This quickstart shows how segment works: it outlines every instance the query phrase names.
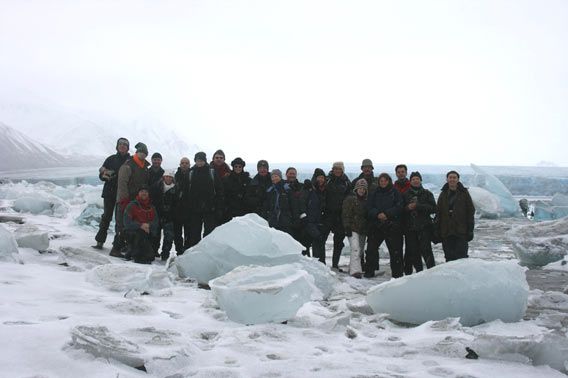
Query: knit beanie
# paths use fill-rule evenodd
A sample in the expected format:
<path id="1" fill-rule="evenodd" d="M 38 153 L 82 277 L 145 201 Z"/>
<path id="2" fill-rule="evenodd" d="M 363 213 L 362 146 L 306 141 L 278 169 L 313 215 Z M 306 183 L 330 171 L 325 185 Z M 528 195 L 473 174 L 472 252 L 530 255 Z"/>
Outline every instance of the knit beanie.
<path id="1" fill-rule="evenodd" d="M 364 188 L 367 192 L 368 188 L 368 184 L 366 180 L 362 178 L 356 182 L 356 183 L 354 187 L 354 192 L 355 192 L 360 188 Z"/>
<path id="2" fill-rule="evenodd" d="M 326 175 L 322 168 L 316 168 L 314 171 L 313 177 L 316 178 L 319 176 L 323 176 L 325 177 Z"/>
<path id="3" fill-rule="evenodd" d="M 415 178 L 415 176 L 420 178 L 420 181 L 422 181 L 422 177 L 420 173 L 421 172 L 415 171 L 410 174 L 410 181 L 414 176 Z"/>
<path id="4" fill-rule="evenodd" d="M 333 163 L 332 169 L 335 168 L 339 168 L 343 171 L 341 172 L 345 172 L 345 170 L 344 163 L 340 161 L 338 161 Z"/>
<path id="5" fill-rule="evenodd" d="M 116 150 L 118 151 L 119 144 L 123 143 L 127 145 L 128 149 L 129 147 L 129 142 L 127 138 L 121 137 L 117 139 L 116 146 Z"/>
<path id="6" fill-rule="evenodd" d="M 154 159 L 156 158 L 163 159 L 161 154 L 159 152 L 155 152 L 152 156 L 151 158 Z"/>
<path id="7" fill-rule="evenodd" d="M 269 165 L 267 161 L 265 160 L 259 160 L 257 164 L 257 169 L 264 166 L 265 167 L 268 169 L 269 169 Z"/>
<path id="8" fill-rule="evenodd" d="M 207 160 L 205 152 L 197 152 L 194 157 L 194 161 L 197 162 L 199 160 L 205 161 L 206 162 Z"/>
<path id="9" fill-rule="evenodd" d="M 281 170 L 277 169 L 275 169 L 271 171 L 271 176 L 276 175 L 280 177 L 282 180 L 282 174 Z"/>
<path id="10" fill-rule="evenodd" d="M 147 144 L 141 143 L 143 142 L 139 142 L 135 145 L 136 151 L 137 152 L 142 152 L 148 155 L 148 149 L 146 145 Z"/>
<path id="11" fill-rule="evenodd" d="M 169 176 L 175 179 L 175 171 L 172 170 L 172 171 L 169 170 L 167 171 L 162 175 L 165 176 Z"/>
<path id="12" fill-rule="evenodd" d="M 236 165 L 240 165 L 244 168 L 246 164 L 245 162 L 242 158 L 238 157 L 231 162 L 231 166 L 234 167 Z"/>

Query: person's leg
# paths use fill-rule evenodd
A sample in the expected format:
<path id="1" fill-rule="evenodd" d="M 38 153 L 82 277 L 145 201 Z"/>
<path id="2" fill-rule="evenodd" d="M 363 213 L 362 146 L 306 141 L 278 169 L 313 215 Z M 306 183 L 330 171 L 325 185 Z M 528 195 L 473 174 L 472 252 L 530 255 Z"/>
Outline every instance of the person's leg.
<path id="1" fill-rule="evenodd" d="M 104 208 L 99 225 L 99 229 L 95 237 L 96 242 L 99 243 L 104 244 L 107 238 L 108 229 L 113 217 L 115 209 L 116 203 L 116 198 L 111 199 L 103 198 Z"/>

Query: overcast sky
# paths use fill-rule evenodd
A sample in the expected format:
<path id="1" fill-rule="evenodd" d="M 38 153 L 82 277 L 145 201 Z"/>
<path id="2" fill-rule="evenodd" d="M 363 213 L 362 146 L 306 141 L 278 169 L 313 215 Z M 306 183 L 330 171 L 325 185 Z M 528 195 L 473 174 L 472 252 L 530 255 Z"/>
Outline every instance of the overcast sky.
<path id="1" fill-rule="evenodd" d="M 533 165 L 543 160 L 568 167 L 565 144 L 568 138 L 568 1 L 451 1 L 268 1 L 52 1 L 0 0 L 0 86 L 29 91 L 71 108 L 94 110 L 121 117 L 138 117 L 149 113 L 176 129 L 190 142 L 212 150 L 222 147 L 228 155 L 279 162 L 344 161 L 357 162 L 366 157 L 382 163 Z"/>

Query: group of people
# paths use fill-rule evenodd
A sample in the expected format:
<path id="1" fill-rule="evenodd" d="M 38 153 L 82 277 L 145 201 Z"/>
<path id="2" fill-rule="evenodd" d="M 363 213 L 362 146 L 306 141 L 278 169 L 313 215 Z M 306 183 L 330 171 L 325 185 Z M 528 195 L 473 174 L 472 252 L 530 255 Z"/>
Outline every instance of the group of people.
<path id="1" fill-rule="evenodd" d="M 269 226 L 290 234 L 304 246 L 304 253 L 326 264 L 325 243 L 333 232 L 332 268 L 340 271 L 339 260 L 346 236 L 351 248 L 349 274 L 357 278 L 374 276 L 379 267 L 379 247 L 385 241 L 389 254 L 393 278 L 422 271 L 424 263 L 428 269 L 435 265 L 431 242 L 442 242 L 446 261 L 468 257 L 468 244 L 473 238 L 475 208 L 467 189 L 462 185 L 458 171 L 449 171 L 446 176 L 447 181 L 436 202 L 432 193 L 422 186 L 422 175 L 413 171 L 408 179 L 406 164 L 396 165 L 396 182 L 385 172 L 375 177 L 372 160 L 362 160 L 361 173 L 353 182 L 347 177 L 343 162 L 335 162 L 327 175 L 321 167 L 315 169 L 311 179 L 299 183 L 296 169 L 290 166 L 284 174 L 278 169 L 270 170 L 267 160 L 258 161 L 254 178 L 244 170 L 246 162 L 238 156 L 227 165 L 223 150 L 217 150 L 208 164 L 205 152 L 195 153 L 193 167 L 188 157 L 181 158 L 177 171 L 166 172 L 161 166 L 163 157 L 157 152 L 151 156 L 151 164 L 146 159 L 149 150 L 144 143 L 136 143 L 134 156 L 129 154 L 129 140 L 119 137 L 115 153 L 106 159 L 99 171 L 99 178 L 105 182 L 103 190 L 104 210 L 94 248 L 102 249 L 107 237 L 108 228 L 114 214 L 116 227 L 111 256 L 131 259 L 139 263 L 150 263 L 157 257 L 168 260 L 173 247 L 178 255 L 197 243 L 217 226 L 248 213 L 255 213 L 266 219 Z"/>

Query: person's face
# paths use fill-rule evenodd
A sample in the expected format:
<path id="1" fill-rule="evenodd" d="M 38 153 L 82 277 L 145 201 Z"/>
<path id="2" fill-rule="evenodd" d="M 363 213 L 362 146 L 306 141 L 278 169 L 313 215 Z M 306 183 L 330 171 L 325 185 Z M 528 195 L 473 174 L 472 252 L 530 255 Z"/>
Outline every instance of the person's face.
<path id="1" fill-rule="evenodd" d="M 335 176 L 340 177 L 343 175 L 343 171 L 342 169 L 338 167 L 334 167 L 333 169 L 332 167 L 332 171 Z"/>
<path id="2" fill-rule="evenodd" d="M 163 176 L 164 183 L 167 185 L 171 185 L 173 181 L 173 177 L 169 176 Z"/>
<path id="3" fill-rule="evenodd" d="M 281 180 L 280 176 L 275 174 L 273 175 L 271 175 L 271 180 L 273 184 L 278 184 Z"/>
<path id="4" fill-rule="evenodd" d="M 325 176 L 321 175 L 320 175 L 316 177 L 316 181 L 318 185 L 319 186 L 320 186 L 324 185 L 325 181 Z"/>
<path id="5" fill-rule="evenodd" d="M 379 180 L 379 186 L 382 188 L 386 188 L 388 186 L 389 180 L 385 177 L 380 177 Z"/>
<path id="6" fill-rule="evenodd" d="M 152 166 L 156 167 L 160 167 L 162 162 L 162 160 L 163 159 L 155 157 L 157 158 L 152 158 Z"/>
<path id="7" fill-rule="evenodd" d="M 396 175 L 399 180 L 406 178 L 407 174 L 407 170 L 403 167 L 399 167 L 396 171 Z"/>
<path id="8" fill-rule="evenodd" d="M 416 187 L 420 187 L 421 183 L 421 181 L 419 177 L 417 176 L 413 176 L 410 181 L 411 186 Z"/>
<path id="9" fill-rule="evenodd" d="M 451 189 L 457 187 L 457 183 L 459 182 L 459 179 L 457 175 L 453 173 L 450 173 L 447 178 L 447 182 Z"/>
<path id="10" fill-rule="evenodd" d="M 139 159 L 144 161 L 147 156 L 147 154 L 141 151 L 140 151 L 136 153 Z"/>
<path id="11" fill-rule="evenodd" d="M 203 160 L 197 160 L 195 163 L 195 164 L 197 167 L 201 167 L 205 166 L 205 163 L 207 163 Z"/>
<path id="12" fill-rule="evenodd" d="M 180 168 L 184 171 L 188 170 L 190 167 L 190 163 L 189 159 L 185 158 L 182 158 L 180 161 Z"/>
<path id="13" fill-rule="evenodd" d="M 266 176 L 268 173 L 268 168 L 264 166 L 262 166 L 258 168 L 258 174 L 262 176 Z"/>
<path id="14" fill-rule="evenodd" d="M 140 190 L 139 192 L 139 196 L 141 200 L 145 200 L 148 199 L 149 195 L 149 192 L 146 190 Z"/>
<path id="15" fill-rule="evenodd" d="M 286 172 L 286 178 L 289 182 L 293 182 L 296 181 L 297 177 L 297 172 L 295 169 L 291 169 Z"/>
<path id="16" fill-rule="evenodd" d="M 225 157 L 221 156 L 223 155 L 216 154 L 215 156 L 214 154 L 213 160 L 214 164 L 218 166 L 222 165 L 225 161 Z"/>
<path id="17" fill-rule="evenodd" d="M 234 172 L 238 174 L 242 173 L 243 169 L 243 166 L 239 164 L 235 164 L 233 167 Z"/>
<path id="18" fill-rule="evenodd" d="M 373 171 L 372 167 L 370 166 L 363 166 L 362 169 L 363 174 L 367 176 L 371 175 Z"/>
<path id="19" fill-rule="evenodd" d="M 118 152 L 123 155 L 127 153 L 129 149 L 129 145 L 125 142 L 119 142 L 118 145 Z"/>
<path id="20" fill-rule="evenodd" d="M 359 196 L 363 197 L 365 195 L 366 191 L 366 189 L 362 187 L 361 187 L 356 190 L 356 191 Z"/>

